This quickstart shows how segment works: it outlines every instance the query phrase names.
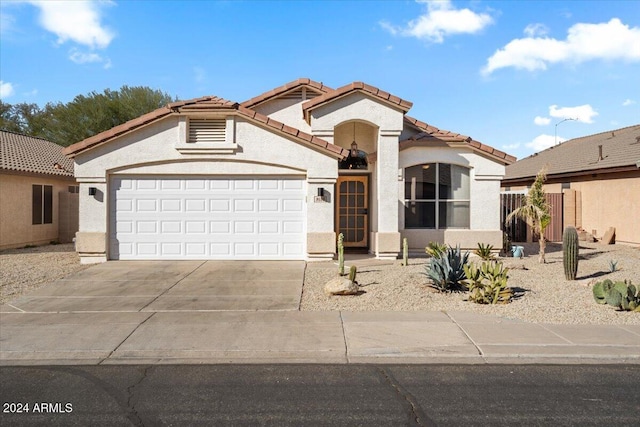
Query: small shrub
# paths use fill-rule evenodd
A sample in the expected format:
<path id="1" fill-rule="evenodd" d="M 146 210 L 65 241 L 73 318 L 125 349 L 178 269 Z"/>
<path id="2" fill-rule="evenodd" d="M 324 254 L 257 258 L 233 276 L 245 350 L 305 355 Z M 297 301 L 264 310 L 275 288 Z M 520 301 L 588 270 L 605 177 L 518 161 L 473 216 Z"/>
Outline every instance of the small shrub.
<path id="1" fill-rule="evenodd" d="M 469 251 L 462 254 L 459 245 L 455 249 L 450 247 L 439 257 L 432 257 L 429 264 L 426 265 L 426 271 L 424 274 L 432 281 L 431 286 L 442 292 L 461 291 L 465 289 L 464 281 L 466 277 L 464 270 L 464 266 L 468 263 Z"/>
<path id="2" fill-rule="evenodd" d="M 429 242 L 428 246 L 425 249 L 426 253 L 432 257 L 436 258 L 440 258 L 449 248 L 446 244 L 442 243 L 443 244 L 436 242 Z"/>
<path id="3" fill-rule="evenodd" d="M 610 273 L 614 273 L 614 272 L 618 271 L 618 270 L 617 266 L 618 262 L 617 260 L 610 260 L 609 263 L 609 271 Z"/>
<path id="4" fill-rule="evenodd" d="M 479 256 L 482 260 L 487 261 L 491 260 L 495 258 L 493 252 L 493 245 L 487 244 L 478 243 L 478 247 L 474 252 L 475 254 Z"/>
<path id="5" fill-rule="evenodd" d="M 513 296 L 513 290 L 507 287 L 508 273 L 509 269 L 504 267 L 502 262 L 488 261 L 484 261 L 479 268 L 474 264 L 469 264 L 464 266 L 464 270 L 467 277 L 465 283 L 469 291 L 469 301 L 481 304 L 496 304 L 500 303 L 505 304 L 510 302 Z"/>
<path id="6" fill-rule="evenodd" d="M 629 311 L 640 312 L 640 291 L 629 281 L 619 281 L 615 283 L 608 279 L 598 282 L 594 285 L 592 290 L 595 301 L 600 304 L 607 304 L 615 307 L 623 311 Z"/>

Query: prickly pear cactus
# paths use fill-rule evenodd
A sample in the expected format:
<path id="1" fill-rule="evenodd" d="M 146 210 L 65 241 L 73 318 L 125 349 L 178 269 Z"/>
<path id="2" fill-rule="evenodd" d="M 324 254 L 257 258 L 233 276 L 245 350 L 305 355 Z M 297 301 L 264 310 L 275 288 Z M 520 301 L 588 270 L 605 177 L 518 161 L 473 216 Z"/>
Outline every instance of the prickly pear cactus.
<path id="1" fill-rule="evenodd" d="M 616 282 L 615 284 L 609 279 L 596 283 L 593 288 L 593 296 L 597 303 L 610 305 L 624 311 L 629 311 L 640 312 L 640 293 L 636 287 L 630 282 L 624 281 Z"/>
<path id="2" fill-rule="evenodd" d="M 577 230 L 573 227 L 570 226 L 565 228 L 563 235 L 563 263 L 566 280 L 575 280 L 577 274 L 578 264 L 579 246 Z"/>

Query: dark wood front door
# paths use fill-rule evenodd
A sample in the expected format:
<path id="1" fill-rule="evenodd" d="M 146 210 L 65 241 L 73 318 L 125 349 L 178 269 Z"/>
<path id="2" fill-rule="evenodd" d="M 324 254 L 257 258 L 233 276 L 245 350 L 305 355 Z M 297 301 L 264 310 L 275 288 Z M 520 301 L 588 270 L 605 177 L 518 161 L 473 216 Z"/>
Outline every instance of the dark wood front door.
<path id="1" fill-rule="evenodd" d="M 336 220 L 336 232 L 344 234 L 344 247 L 368 247 L 368 176 L 339 176 L 337 183 Z"/>

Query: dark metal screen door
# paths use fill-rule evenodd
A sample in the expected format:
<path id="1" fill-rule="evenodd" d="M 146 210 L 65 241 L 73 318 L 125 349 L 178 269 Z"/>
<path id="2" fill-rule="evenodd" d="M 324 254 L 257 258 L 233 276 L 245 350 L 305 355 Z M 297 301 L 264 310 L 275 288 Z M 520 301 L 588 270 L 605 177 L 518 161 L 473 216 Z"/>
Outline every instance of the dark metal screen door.
<path id="1" fill-rule="evenodd" d="M 367 247 L 368 243 L 368 176 L 340 176 L 337 181 L 336 223 L 336 232 L 344 234 L 344 247 Z"/>

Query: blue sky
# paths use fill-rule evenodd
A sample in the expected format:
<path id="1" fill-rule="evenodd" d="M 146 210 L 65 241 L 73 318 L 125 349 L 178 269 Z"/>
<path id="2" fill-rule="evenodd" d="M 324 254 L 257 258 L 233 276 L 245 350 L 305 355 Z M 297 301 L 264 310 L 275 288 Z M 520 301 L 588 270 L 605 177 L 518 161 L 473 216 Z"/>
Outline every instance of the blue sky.
<path id="1" fill-rule="evenodd" d="M 408 114 L 437 127 L 461 133 L 522 158 L 555 143 L 568 139 L 640 123 L 640 1 L 328 1 L 215 1 L 1 1 L 0 6 L 0 96 L 5 103 L 34 102 L 67 102 L 79 94 L 137 85 L 160 89 L 183 100 L 211 94 L 240 102 L 300 77 L 307 77 L 335 88 L 354 81 L 365 81 L 415 104 Z"/>

